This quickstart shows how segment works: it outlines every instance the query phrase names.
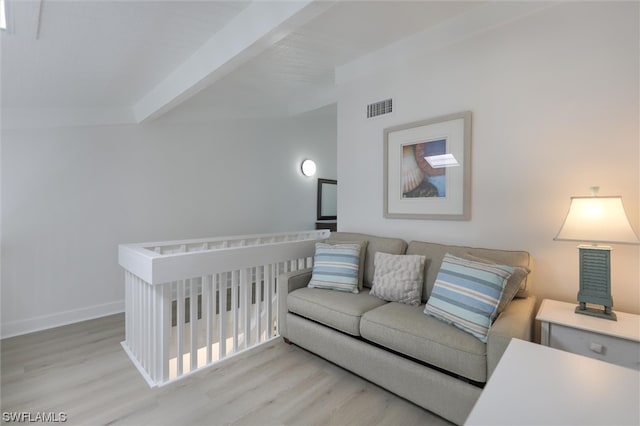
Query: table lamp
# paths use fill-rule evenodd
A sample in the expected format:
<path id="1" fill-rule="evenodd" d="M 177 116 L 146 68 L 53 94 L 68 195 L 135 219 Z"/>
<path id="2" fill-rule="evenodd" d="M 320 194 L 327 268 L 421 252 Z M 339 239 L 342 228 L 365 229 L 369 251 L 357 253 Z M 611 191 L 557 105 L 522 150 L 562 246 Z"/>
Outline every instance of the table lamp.
<path id="1" fill-rule="evenodd" d="M 561 241 L 574 241 L 591 243 L 578 246 L 579 251 L 580 285 L 577 297 L 579 304 L 576 308 L 576 313 L 616 320 L 616 314 L 612 311 L 613 301 L 611 294 L 610 273 L 610 259 L 611 247 L 601 245 L 597 243 L 640 244 L 640 240 L 628 221 L 620 196 L 605 196 L 601 197 L 597 195 L 599 187 L 591 187 L 592 197 L 571 197 L 571 203 L 564 222 L 554 240 Z M 587 307 L 587 304 L 603 305 L 603 309 Z"/>

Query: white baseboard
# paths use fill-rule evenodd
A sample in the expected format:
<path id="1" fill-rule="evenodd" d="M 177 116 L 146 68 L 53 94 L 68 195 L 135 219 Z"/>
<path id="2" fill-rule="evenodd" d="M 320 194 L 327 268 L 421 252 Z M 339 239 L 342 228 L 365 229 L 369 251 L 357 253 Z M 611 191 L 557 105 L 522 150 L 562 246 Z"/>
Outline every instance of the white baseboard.
<path id="1" fill-rule="evenodd" d="M 125 306 L 125 300 L 87 307 L 79 309 L 22 320 L 6 322 L 1 325 L 1 337 L 2 339 L 44 330 L 74 323 L 106 316 L 118 313 L 124 312 Z"/>

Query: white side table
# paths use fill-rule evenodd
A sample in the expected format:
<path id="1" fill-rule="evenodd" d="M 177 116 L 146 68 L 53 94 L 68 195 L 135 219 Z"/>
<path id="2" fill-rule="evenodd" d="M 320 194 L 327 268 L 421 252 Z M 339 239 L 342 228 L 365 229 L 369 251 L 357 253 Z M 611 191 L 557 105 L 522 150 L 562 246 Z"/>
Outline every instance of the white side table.
<path id="1" fill-rule="evenodd" d="M 541 343 L 544 345 L 601 360 L 633 369 L 640 370 L 640 316 L 616 311 L 618 320 L 614 321 L 574 313 L 576 304 L 544 299 L 535 319 L 541 322 Z"/>

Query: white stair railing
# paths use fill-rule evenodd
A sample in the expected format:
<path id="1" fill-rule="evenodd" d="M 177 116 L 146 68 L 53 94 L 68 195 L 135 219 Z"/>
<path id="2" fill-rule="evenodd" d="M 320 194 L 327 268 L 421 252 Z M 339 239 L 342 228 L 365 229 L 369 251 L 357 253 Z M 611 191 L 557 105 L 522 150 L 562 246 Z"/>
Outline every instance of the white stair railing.
<path id="1" fill-rule="evenodd" d="M 277 278 L 279 274 L 312 266 L 315 242 L 329 237 L 329 230 L 320 230 L 191 240 L 119 245 L 119 263 L 125 270 L 125 294 L 126 336 L 121 345 L 151 387 L 162 385 L 230 356 L 268 341 L 277 336 Z"/>

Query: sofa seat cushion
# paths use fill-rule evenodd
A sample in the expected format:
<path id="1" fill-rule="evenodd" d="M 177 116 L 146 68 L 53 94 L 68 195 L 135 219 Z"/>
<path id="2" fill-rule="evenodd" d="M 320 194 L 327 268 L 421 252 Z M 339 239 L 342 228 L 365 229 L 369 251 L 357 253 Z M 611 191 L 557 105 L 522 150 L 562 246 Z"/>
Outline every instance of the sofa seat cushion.
<path id="1" fill-rule="evenodd" d="M 287 303 L 289 311 L 309 319 L 323 324 L 340 331 L 356 336 L 360 336 L 360 321 L 363 314 L 368 311 L 388 303 L 374 296 L 369 295 L 368 292 L 354 293 L 348 293 L 324 289 L 310 288 L 301 288 L 290 293 L 287 297 Z"/>
<path id="2" fill-rule="evenodd" d="M 360 323 L 360 333 L 363 338 L 397 352 L 474 381 L 484 383 L 487 378 L 486 345 L 473 336 L 451 325 L 423 313 L 425 305 L 415 306 L 393 302 L 369 311 L 364 314 Z"/>

